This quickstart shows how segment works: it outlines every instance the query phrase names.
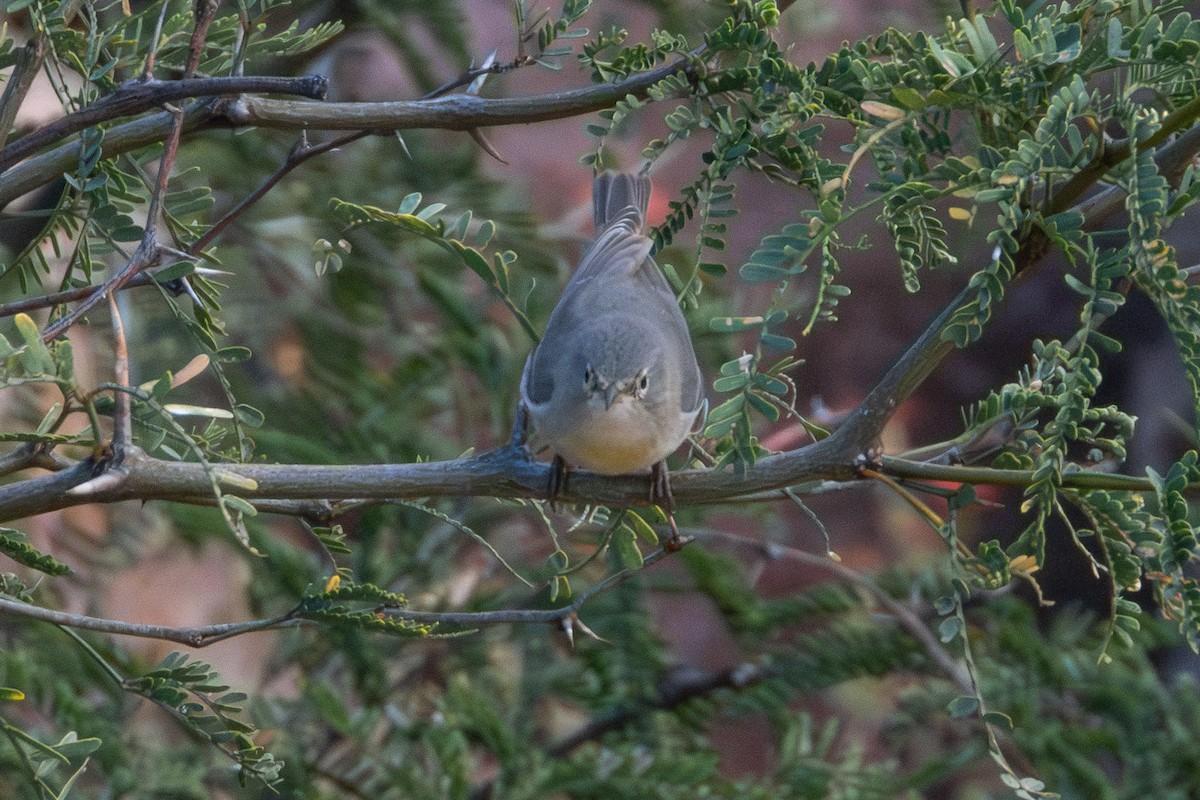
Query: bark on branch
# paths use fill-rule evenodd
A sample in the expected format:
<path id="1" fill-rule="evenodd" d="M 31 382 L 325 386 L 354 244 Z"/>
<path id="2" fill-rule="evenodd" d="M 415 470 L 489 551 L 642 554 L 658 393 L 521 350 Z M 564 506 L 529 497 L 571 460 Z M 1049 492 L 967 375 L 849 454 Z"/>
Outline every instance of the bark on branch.
<path id="1" fill-rule="evenodd" d="M 314 101 L 286 101 L 255 97 L 219 100 L 209 99 L 191 102 L 185 110 L 184 133 L 215 126 L 252 126 L 299 130 L 324 129 L 390 131 L 427 128 L 459 130 L 535 122 L 573 117 L 607 108 L 629 95 L 644 98 L 649 88 L 670 75 L 689 70 L 691 61 L 680 60 L 614 83 L 523 97 L 489 98 L 460 94 L 421 100 L 372 103 L 329 103 Z M 78 140 L 73 138 L 50 150 L 13 166 L 4 173 L 0 186 L 0 207 L 71 170 L 78 157 Z M 102 143 L 105 158 L 164 140 L 173 127 L 174 115 L 165 111 L 108 128 Z"/>

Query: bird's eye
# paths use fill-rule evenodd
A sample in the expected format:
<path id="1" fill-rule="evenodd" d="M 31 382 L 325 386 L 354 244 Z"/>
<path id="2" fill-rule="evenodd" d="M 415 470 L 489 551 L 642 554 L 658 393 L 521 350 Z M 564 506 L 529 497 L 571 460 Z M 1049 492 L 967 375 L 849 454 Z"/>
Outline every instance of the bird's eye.
<path id="1" fill-rule="evenodd" d="M 585 385 L 591 385 L 593 377 L 594 374 L 590 364 L 585 367 L 584 376 L 584 381 Z"/>
<path id="2" fill-rule="evenodd" d="M 640 377 L 638 381 L 638 389 L 643 392 L 647 389 L 648 385 L 648 378 L 647 373 L 643 372 Z"/>

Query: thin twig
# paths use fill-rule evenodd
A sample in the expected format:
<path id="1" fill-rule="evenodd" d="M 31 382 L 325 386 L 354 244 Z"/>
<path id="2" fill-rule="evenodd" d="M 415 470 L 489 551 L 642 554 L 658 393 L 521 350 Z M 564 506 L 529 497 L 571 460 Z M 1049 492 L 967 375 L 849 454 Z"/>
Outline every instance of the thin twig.
<path id="1" fill-rule="evenodd" d="M 154 238 L 158 226 L 148 217 L 143 238 L 133 256 L 108 279 L 84 298 L 78 306 L 44 329 L 42 337 L 44 342 L 49 342 L 59 337 L 72 325 L 88 312 L 105 297 L 111 293 L 119 290 L 133 277 L 145 270 L 156 266 L 160 261 L 162 252 Z M 151 211 L 157 211 L 155 201 L 157 194 L 151 198 Z M 174 150 L 164 151 L 164 160 L 169 152 L 173 160 Z"/>
<path id="2" fill-rule="evenodd" d="M 426 94 L 424 99 L 431 99 L 446 95 L 458 88 L 469 84 L 477 78 L 488 75 L 505 73 L 537 62 L 531 56 L 520 56 L 507 63 L 493 63 L 465 70 L 462 74 L 438 87 Z"/>
<path id="3" fill-rule="evenodd" d="M 165 19 L 171 0 L 162 0 L 158 17 L 153 35 L 149 42 L 149 46 L 145 64 L 142 74 L 142 80 L 147 81 L 152 79 L 158 51 L 161 41 Z"/>
<path id="4" fill-rule="evenodd" d="M 100 291 L 101 285 L 91 285 L 24 299 L 0 305 L 0 318 L 8 317 L 19 313 L 66 304 L 87 298 Z M 122 288 L 151 285 L 155 282 L 151 274 L 143 271 L 131 278 Z"/>
<path id="5" fill-rule="evenodd" d="M 0 596 L 0 611 L 71 628 L 170 641 L 201 648 L 223 640 L 253 632 L 316 623 L 295 616 L 294 610 L 272 617 L 244 622 L 192 627 L 180 627 L 140 624 L 57 611 Z M 518 623 L 526 624 L 561 623 L 575 616 L 590 599 L 641 572 L 634 570 L 622 570 L 607 577 L 579 593 L 570 605 L 548 610 L 526 610 L 520 609 L 470 613 L 415 611 L 407 609 L 381 608 L 380 613 L 412 621 L 473 626 Z M 668 555 L 666 549 L 659 549 L 644 557 L 644 567 L 650 566 Z"/>
<path id="6" fill-rule="evenodd" d="M 72 466 L 74 462 L 67 458 L 50 451 L 40 442 L 29 442 L 22 445 L 15 450 L 0 457 L 0 476 L 6 475 L 26 469 L 33 468 L 39 468 L 57 472 Z"/>
<path id="7" fill-rule="evenodd" d="M 230 623 L 196 627 L 179 627 L 138 624 L 57 611 L 0 596 L 0 612 L 47 622 L 70 628 L 91 630 L 105 633 L 163 640 L 174 642 L 192 647 L 201 648 L 222 640 L 247 633 L 302 624 L 307 621 L 293 618 L 290 613 L 248 622 Z"/>
<path id="8" fill-rule="evenodd" d="M 125 332 L 117 300 L 114 294 L 109 293 L 108 297 L 114 338 L 114 377 L 117 384 L 123 386 L 130 386 L 129 357 Z M 126 450 L 133 445 L 131 399 L 126 392 L 116 392 L 114 400 L 115 404 L 113 420 L 113 443 Z"/>
<path id="9" fill-rule="evenodd" d="M 672 552 L 664 548 L 659 548 L 644 556 L 642 570 L 624 569 L 611 574 L 577 594 L 570 604 L 552 609 L 509 609 L 486 612 L 451 612 L 419 611 L 406 608 L 381 608 L 380 613 L 414 622 L 437 623 L 475 627 L 505 624 L 533 624 L 562 623 L 576 616 L 592 598 L 625 581 L 666 557 Z"/>
<path id="10" fill-rule="evenodd" d="M 186 249 L 190 255 L 198 255 L 230 225 L 240 215 L 264 196 L 289 173 L 308 160 L 316 156 L 339 148 L 352 142 L 370 135 L 370 131 L 357 131 L 310 146 L 302 138 L 290 151 L 284 163 L 252 192 L 231 209 L 195 242 Z"/>
<path id="11" fill-rule="evenodd" d="M 815 554 L 772 542 L 764 542 L 716 530 L 688 531 L 698 538 L 718 539 L 758 552 L 772 559 L 783 558 L 820 569 L 863 589 L 896 620 L 898 624 L 920 644 L 930 659 L 961 692 L 974 695 L 975 690 L 968 671 L 943 648 L 937 637 L 922 618 L 909 607 L 886 592 L 868 577 L 826 556 Z"/>
<path id="12" fill-rule="evenodd" d="M 221 0 L 194 0 L 194 7 L 195 22 L 191 38 L 189 42 L 189 53 L 183 74 L 184 78 L 192 78 L 195 74 L 202 57 L 209 27 L 215 18 Z"/>
<path id="13" fill-rule="evenodd" d="M 158 219 L 183 132 L 185 117 L 183 109 L 171 109 L 173 122 L 169 133 L 165 140 L 154 189 L 151 194 L 142 239 L 132 258 L 100 286 L 99 290 L 81 301 L 79 305 L 43 331 L 43 340 L 49 342 L 61 335 L 102 299 L 123 287 L 128 280 L 142 271 L 158 264 L 163 252 L 157 241 Z M 190 50 L 184 73 L 184 79 L 192 78 L 202 55 L 206 36 L 219 4 L 217 0 L 197 0 L 195 7 L 196 20 L 189 46 Z"/>

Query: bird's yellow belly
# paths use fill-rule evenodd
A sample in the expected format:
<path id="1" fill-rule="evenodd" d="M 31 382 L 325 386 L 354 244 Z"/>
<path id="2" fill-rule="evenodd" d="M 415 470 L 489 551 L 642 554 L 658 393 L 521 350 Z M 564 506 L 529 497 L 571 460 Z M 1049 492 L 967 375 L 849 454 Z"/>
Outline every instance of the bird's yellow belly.
<path id="1" fill-rule="evenodd" d="M 599 415 L 555 442 L 555 450 L 570 465 L 600 473 L 613 475 L 643 472 L 668 455 L 669 451 L 664 452 L 664 443 L 653 432 L 653 428 L 648 420 L 638 419 L 636 414 L 616 413 L 610 412 Z"/>

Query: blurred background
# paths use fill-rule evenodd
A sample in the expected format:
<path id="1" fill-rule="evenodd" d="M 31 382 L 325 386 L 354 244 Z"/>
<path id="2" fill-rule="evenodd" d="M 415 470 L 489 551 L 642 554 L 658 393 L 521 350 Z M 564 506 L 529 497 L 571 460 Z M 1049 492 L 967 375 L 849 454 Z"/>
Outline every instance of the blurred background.
<path id="1" fill-rule="evenodd" d="M 255 459 L 281 463 L 393 463 L 447 459 L 507 441 L 522 363 L 532 343 L 483 283 L 437 247 L 379 225 L 347 230 L 329 198 L 394 210 L 409 194 L 496 221 L 494 249 L 515 251 L 514 290 L 539 330 L 590 236 L 590 170 L 579 158 L 597 147 L 586 117 L 484 131 L 502 164 L 464 133 L 422 130 L 370 137 L 305 163 L 219 238 L 225 346 L 249 347 L 253 357 L 223 370 L 233 397 L 262 411 L 266 422 L 252 433 Z M 467 637 L 411 643 L 349 631 L 258 633 L 222 642 L 199 652 L 231 686 L 254 696 L 253 718 L 293 767 L 285 790 L 375 795 L 385 743 L 420 741 L 478 696 L 494 699 L 540 743 L 559 741 L 620 700 L 644 696 L 651 680 L 681 670 L 726 671 L 776 648 L 794 649 L 819 615 L 827 572 L 703 534 L 730 533 L 817 554 L 833 550 L 847 567 L 897 580 L 937 580 L 945 544 L 902 498 L 880 486 L 860 485 L 804 499 L 806 507 L 779 503 L 679 512 L 679 522 L 701 540 L 585 609 L 582 618 L 602 642 L 538 627 L 492 627 Z M 21 522 L 34 544 L 72 565 L 77 573 L 53 584 L 63 610 L 144 623 L 186 627 L 275 614 L 332 573 L 300 521 L 260 514 L 250 525 L 257 558 L 238 546 L 215 511 L 152 503 L 79 507 Z M 255 74 L 326 74 L 331 102 L 417 99 L 495 51 L 501 63 L 516 56 L 512 2 L 298 2 L 271 12 L 272 28 L 341 20 L 347 28 L 313 54 L 250 64 Z M 883 225 L 868 219 L 841 232 L 846 243 L 865 236 L 870 247 L 842 252 L 843 282 L 854 290 L 838 307 L 838 323 L 782 331 L 798 341 L 796 407 L 819 423 L 836 424 L 989 255 L 986 220 L 946 222 L 956 266 L 924 273 L 921 293 L 908 295 Z M 548 605 L 514 578 L 491 552 L 453 526 L 418 508 L 383 504 L 341 518 L 352 551 L 340 562 L 356 579 L 405 593 L 417 609 L 474 610 Z M 942 709 L 916 690 L 925 678 L 884 669 L 886 675 L 835 682 L 786 698 L 787 714 L 805 713 L 814 730 L 830 730 L 832 751 L 870 764 L 919 765 L 933 752 L 955 753 L 977 769 L 923 783 L 920 797 L 998 797 L 999 785 L 969 725 L 926 727 L 921 714 Z M 962 431 L 962 407 L 1016 376 L 1035 339 L 1069 336 L 1079 311 L 1053 267 L 1015 288 L 983 342 L 953 357 L 901 411 L 884 435 L 888 453 L 947 439 Z M 1102 387 L 1106 398 L 1139 417 L 1141 428 L 1128 470 L 1170 463 L 1191 440 L 1190 399 L 1174 345 L 1154 313 L 1135 298 L 1112 324 L 1131 345 Z M 842 45 L 885 29 L 938 32 L 959 3 L 797 0 L 781 17 L 778 35 L 795 64 L 819 63 Z M 289 132 L 210 129 L 184 138 L 174 186 L 212 189 L 212 207 L 200 216 L 215 221 L 282 164 L 297 138 Z M 169 719 L 115 697 L 78 699 L 138 742 L 133 755 L 105 755 L 97 769 L 111 777 L 154 764 L 155 780 L 119 796 L 174 796 L 200 768 Z M 722 780 L 767 776 L 783 762 L 779 717 L 753 708 L 706 717 L 686 733 L 649 726 L 643 736 L 707 736 Z M 524 576 L 545 576 L 558 547 L 540 515 L 524 505 L 474 498 L 436 506 L 471 527 Z M 121 293 L 135 385 L 182 368 L 198 353 L 175 312 L 153 288 Z M 705 278 L 699 306 L 687 313 L 707 379 L 747 342 L 708 330 L 711 317 L 761 313 L 770 296 L 731 273 Z M 795 190 L 741 173 L 724 261 L 735 271 L 763 237 L 801 218 Z M 657 28 L 697 37 L 725 13 L 719 3 L 602 0 L 579 23 L 594 32 L 622 26 L 638 41 Z M 1105 612 L 1107 600 L 1085 557 L 1071 545 L 1056 549 L 1044 580 L 1054 611 L 1015 602 L 1012 615 L 1039 613 L 1047 627 Z M 763 641 L 746 632 L 710 584 L 724 569 L 762 600 L 810 599 L 774 609 L 797 615 Z M 658 225 L 695 174 L 710 143 L 699 133 L 656 162 L 649 221 Z M 483 95 L 535 94 L 588 84 L 588 77 L 568 56 L 557 70 L 531 66 L 488 78 Z M 70 334 L 81 383 L 111 381 L 110 339 L 104 311 Z M 604 160 L 612 168 L 636 168 L 645 143 L 667 132 L 660 112 L 636 113 L 607 138 Z M 1018 530 L 1018 495 L 980 489 L 988 504 L 963 511 L 963 537 L 1002 538 Z M 0 426 L 21 430 L 45 414 L 46 395 L 0 393 Z M 563 549 L 579 562 L 596 549 L 597 532 L 564 510 L 552 515 Z M 103 644 L 105 655 L 130 666 L 154 664 L 175 646 L 128 638 Z M 8 263 L 41 228 L 14 203 L 0 232 Z M 809 440 L 801 425 L 786 419 L 755 430 L 763 447 L 784 451 Z M 62 112 L 54 93 L 43 85 L 22 108 L 17 127 L 33 128 Z M 226 391 L 211 370 L 186 384 L 184 402 L 221 407 Z M 658 254 L 659 261 L 689 272 L 696 258 L 694 223 Z M 320 240 L 349 242 L 338 269 L 315 271 Z M 472 785 L 494 777 L 496 769 L 469 735 Z M 86 673 L 85 660 L 46 633 L 45 655 Z M 1171 232 L 1184 264 L 1197 261 L 1195 228 Z M 28 36 L 31 16 L 19 9 L 5 16 L 10 37 Z M 826 132 L 831 152 L 854 137 L 833 123 Z M 20 296 L 21 287 L 9 275 L 0 280 L 0 302 Z M 214 796 L 255 796 L 205 777 Z M 54 200 L 44 193 L 23 200 L 25 210 Z M 48 718 L 63 713 L 48 699 L 39 708 Z M 312 143 L 336 134 L 312 130 Z"/>

